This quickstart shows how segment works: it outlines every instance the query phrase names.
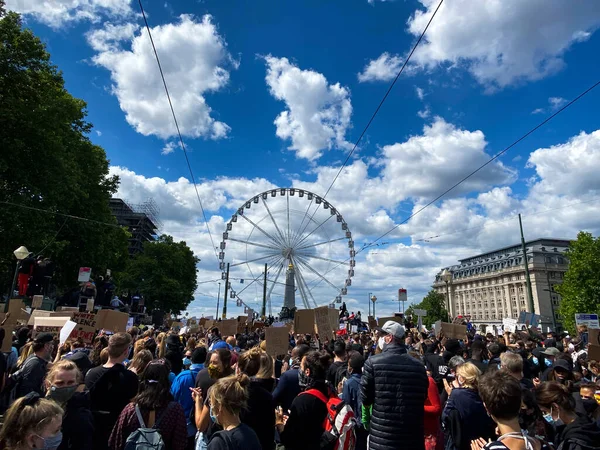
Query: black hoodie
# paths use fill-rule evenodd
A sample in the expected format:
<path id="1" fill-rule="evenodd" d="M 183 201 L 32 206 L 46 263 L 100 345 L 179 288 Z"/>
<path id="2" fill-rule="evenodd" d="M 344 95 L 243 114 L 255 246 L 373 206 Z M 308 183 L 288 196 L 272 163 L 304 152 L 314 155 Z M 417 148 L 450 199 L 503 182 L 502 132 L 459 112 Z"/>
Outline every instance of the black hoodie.
<path id="1" fill-rule="evenodd" d="M 578 415 L 576 419 L 571 423 L 559 430 L 557 438 L 558 450 L 583 450 L 600 449 L 600 427 L 587 416 Z"/>
<path id="2" fill-rule="evenodd" d="M 62 424 L 63 440 L 57 450 L 68 450 L 93 449 L 94 421 L 90 408 L 91 404 L 90 396 L 88 391 L 83 392 L 76 392 L 67 403 L 66 406 Z"/>

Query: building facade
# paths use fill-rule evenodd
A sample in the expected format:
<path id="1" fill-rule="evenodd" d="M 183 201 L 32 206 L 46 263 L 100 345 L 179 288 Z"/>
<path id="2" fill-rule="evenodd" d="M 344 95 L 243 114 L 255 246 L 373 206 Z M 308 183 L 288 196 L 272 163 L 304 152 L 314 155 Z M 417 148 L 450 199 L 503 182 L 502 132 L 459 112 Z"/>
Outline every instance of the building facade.
<path id="1" fill-rule="evenodd" d="M 151 199 L 141 204 L 137 205 L 130 204 L 121 199 L 111 197 L 109 206 L 119 225 L 127 228 L 131 235 L 129 239 L 129 252 L 131 256 L 136 254 L 142 252 L 144 243 L 156 240 L 157 235 L 162 225 L 158 217 L 159 212 L 158 207 L 155 202 Z"/>
<path id="2" fill-rule="evenodd" d="M 519 318 L 520 311 L 533 312 L 541 316 L 541 325 L 545 331 L 548 327 L 557 331 L 562 330 L 558 309 L 561 297 L 553 288 L 561 283 L 568 266 L 568 261 L 564 254 L 568 248 L 570 241 L 561 239 L 541 238 L 525 243 L 535 311 L 530 311 L 528 300 L 524 261 L 522 247 L 518 244 L 460 260 L 459 264 L 443 269 L 437 274 L 433 287 L 437 292 L 445 296 L 449 306 L 451 317 L 463 316 L 470 317 L 473 324 L 501 325 L 503 318 Z M 448 270 L 451 274 L 446 284 L 442 276 L 443 270 Z"/>

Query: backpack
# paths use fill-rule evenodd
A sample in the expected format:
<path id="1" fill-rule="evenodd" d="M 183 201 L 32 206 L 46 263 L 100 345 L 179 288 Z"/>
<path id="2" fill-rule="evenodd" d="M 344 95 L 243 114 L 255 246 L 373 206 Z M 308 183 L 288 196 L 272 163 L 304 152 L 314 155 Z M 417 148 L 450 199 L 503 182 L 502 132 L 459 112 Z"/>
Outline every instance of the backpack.
<path id="1" fill-rule="evenodd" d="M 600 445 L 596 446 L 597 445 L 590 445 L 585 442 L 580 440 L 576 438 L 569 438 L 564 441 L 558 446 L 557 450 L 596 450 L 600 449 Z"/>
<path id="2" fill-rule="evenodd" d="M 322 436 L 320 448 L 324 450 L 354 450 L 356 445 L 356 429 L 357 423 L 355 414 L 351 407 L 338 397 L 334 396 L 326 397 L 323 393 L 316 389 L 310 389 L 302 393 L 316 397 L 327 405 L 327 414 L 324 425 L 324 432 Z"/>
<path id="3" fill-rule="evenodd" d="M 169 407 L 167 407 L 156 421 L 153 427 L 151 428 L 146 427 L 138 405 L 136 403 L 135 410 L 140 427 L 129 435 L 125 443 L 124 450 L 165 450 L 166 447 L 158 429 L 159 424 Z"/>

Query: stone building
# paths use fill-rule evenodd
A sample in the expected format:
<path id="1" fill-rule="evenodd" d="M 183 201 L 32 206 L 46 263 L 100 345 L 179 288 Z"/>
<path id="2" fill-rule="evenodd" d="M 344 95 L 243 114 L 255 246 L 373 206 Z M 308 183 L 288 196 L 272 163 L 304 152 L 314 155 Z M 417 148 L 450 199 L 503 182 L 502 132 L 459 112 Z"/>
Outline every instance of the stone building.
<path id="1" fill-rule="evenodd" d="M 436 276 L 433 288 L 446 297 L 452 317 L 463 316 L 470 317 L 472 323 L 477 324 L 496 325 L 501 324 L 503 318 L 518 318 L 521 311 L 531 312 L 528 303 L 525 270 L 522 248 L 519 243 L 514 245 L 460 260 L 459 264 L 442 269 Z M 531 281 L 535 313 L 541 316 L 541 324 L 544 330 L 549 327 L 558 331 L 562 330 L 559 316 L 557 312 L 561 297 L 553 288 L 562 282 L 569 263 L 564 254 L 571 241 L 562 239 L 540 238 L 526 243 L 526 250 Z M 445 269 L 451 273 L 446 277 L 447 283 L 442 275 Z"/>

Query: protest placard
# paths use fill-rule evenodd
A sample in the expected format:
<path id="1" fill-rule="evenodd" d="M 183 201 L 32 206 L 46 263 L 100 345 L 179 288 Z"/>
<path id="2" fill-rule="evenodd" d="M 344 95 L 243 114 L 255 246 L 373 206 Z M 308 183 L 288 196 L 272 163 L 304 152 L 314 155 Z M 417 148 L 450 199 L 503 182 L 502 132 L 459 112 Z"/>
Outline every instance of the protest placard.
<path id="1" fill-rule="evenodd" d="M 504 331 L 507 332 L 514 333 L 516 330 L 517 323 L 517 319 L 509 318 L 503 318 L 502 320 Z"/>
<path id="2" fill-rule="evenodd" d="M 76 340 L 81 337 L 82 341 L 87 344 L 91 344 L 96 334 L 97 328 L 84 325 L 76 325 L 71 334 L 69 339 Z"/>
<path id="3" fill-rule="evenodd" d="M 210 331 L 210 329 L 214 327 L 216 323 L 215 322 L 214 320 L 205 320 L 204 326 L 205 328 L 205 330 Z"/>
<path id="4" fill-rule="evenodd" d="M 0 347 L 0 351 L 7 353 L 11 351 L 12 349 L 12 337 L 14 329 L 14 326 L 5 324 L 3 328 L 4 328 L 5 332 L 4 338 L 2 342 Z"/>
<path id="5" fill-rule="evenodd" d="M 50 317 L 51 312 L 50 311 L 38 310 L 34 310 L 30 316 L 28 321 L 27 324 L 29 326 L 33 326 L 35 321 L 36 317 Z"/>
<path id="6" fill-rule="evenodd" d="M 59 336 L 59 345 L 60 345 L 64 344 L 71 334 L 77 325 L 77 323 L 72 321 L 73 320 L 68 320 L 65 324 L 60 331 Z"/>
<path id="7" fill-rule="evenodd" d="M 283 355 L 287 354 L 289 347 L 289 338 L 288 329 L 285 327 L 269 327 L 265 329 L 266 349 L 267 353 L 271 356 L 275 357 L 279 355 Z"/>
<path id="8" fill-rule="evenodd" d="M 39 308 L 41 308 L 43 301 L 43 295 L 34 295 L 32 301 L 31 307 L 34 309 Z"/>
<path id="9" fill-rule="evenodd" d="M 97 325 L 98 329 L 103 329 L 114 333 L 121 332 L 125 332 L 129 318 L 129 314 L 118 311 L 114 311 L 109 309 L 101 309 L 96 315 Z"/>
<path id="10" fill-rule="evenodd" d="M 88 311 L 90 312 L 94 310 L 94 303 L 95 303 L 93 298 L 88 298 L 86 304 L 86 311 Z"/>
<path id="11" fill-rule="evenodd" d="M 600 329 L 588 329 L 588 337 L 589 341 L 588 354 L 588 360 L 593 360 L 597 361 L 600 360 Z"/>
<path id="12" fill-rule="evenodd" d="M 379 318 L 377 324 L 378 322 L 378 327 L 382 327 L 387 321 L 391 321 L 396 322 L 402 325 L 404 325 L 404 321 L 401 317 L 397 317 L 393 316 L 395 317 L 389 317 Z"/>
<path id="13" fill-rule="evenodd" d="M 97 328 L 97 319 L 96 314 L 85 312 L 74 312 L 71 318 L 72 321 L 79 325 L 82 325 L 90 327 Z"/>
<path id="14" fill-rule="evenodd" d="M 329 317 L 331 324 L 331 329 L 333 330 L 337 330 L 339 325 L 339 312 L 338 310 L 333 308 L 329 308 Z"/>
<path id="15" fill-rule="evenodd" d="M 372 329 L 376 328 L 378 326 L 377 321 L 373 316 L 368 316 L 368 320 L 369 328 Z"/>
<path id="16" fill-rule="evenodd" d="M 441 331 L 441 325 L 442 321 L 441 320 L 437 320 L 433 325 L 434 332 L 436 337 L 439 336 L 439 335 Z"/>
<path id="17" fill-rule="evenodd" d="M 467 329 L 465 325 L 445 323 L 446 322 L 441 322 L 441 330 L 444 336 L 451 339 L 465 339 Z"/>
<path id="18" fill-rule="evenodd" d="M 218 325 L 220 331 L 223 338 L 234 335 L 237 333 L 237 319 L 230 319 L 226 320 L 222 320 Z"/>
<path id="19" fill-rule="evenodd" d="M 330 307 L 324 306 L 314 309 L 315 321 L 318 333 L 321 339 L 331 338 L 332 333 L 336 329 L 331 327 L 331 322 L 329 314 Z"/>
<path id="20" fill-rule="evenodd" d="M 314 332 L 315 317 L 313 309 L 305 309 L 303 310 L 296 310 L 294 318 L 294 332 L 297 334 L 313 334 Z"/>

